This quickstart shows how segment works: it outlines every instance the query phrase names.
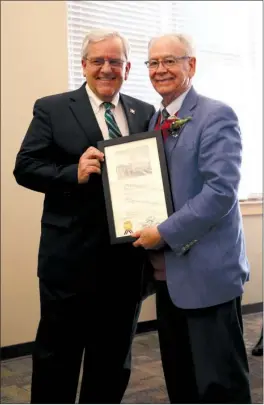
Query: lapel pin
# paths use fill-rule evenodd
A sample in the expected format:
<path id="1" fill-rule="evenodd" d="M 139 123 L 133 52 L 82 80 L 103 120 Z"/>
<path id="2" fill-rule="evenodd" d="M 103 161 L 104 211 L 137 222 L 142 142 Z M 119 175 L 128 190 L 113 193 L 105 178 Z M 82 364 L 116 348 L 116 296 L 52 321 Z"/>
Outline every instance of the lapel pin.
<path id="1" fill-rule="evenodd" d="M 135 114 L 135 110 L 134 109 L 130 109 L 130 112 L 133 114 Z"/>

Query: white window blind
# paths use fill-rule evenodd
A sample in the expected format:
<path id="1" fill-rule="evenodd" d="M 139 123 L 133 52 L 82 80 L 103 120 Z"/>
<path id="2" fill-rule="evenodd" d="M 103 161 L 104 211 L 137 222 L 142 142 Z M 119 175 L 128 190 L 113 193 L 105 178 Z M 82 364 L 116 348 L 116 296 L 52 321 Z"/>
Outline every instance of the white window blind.
<path id="1" fill-rule="evenodd" d="M 144 63 L 147 59 L 147 47 L 149 39 L 153 36 L 157 35 L 161 32 L 160 21 L 160 17 L 162 14 L 162 2 L 148 1 L 138 2 L 140 1 L 68 1 L 68 41 L 69 63 L 69 88 L 74 89 L 81 85 L 84 80 L 82 76 L 81 65 L 81 49 L 82 41 L 87 32 L 92 28 L 97 28 L 108 27 L 119 31 L 126 36 L 130 43 L 131 49 L 131 61 L 132 67 L 129 75 L 129 79 L 124 84 L 122 91 L 127 94 L 157 104 L 160 98 L 152 88 L 148 78 L 148 72 Z"/>
<path id="2" fill-rule="evenodd" d="M 258 1 L 68 1 L 68 33 L 69 89 L 77 89 L 84 81 L 81 68 L 81 47 L 84 36 L 92 28 L 108 27 L 118 30 L 128 38 L 131 46 L 131 61 L 132 65 L 128 81 L 123 85 L 122 92 L 149 102 L 158 107 L 160 102 L 160 97 L 153 89 L 148 77 L 148 72 L 144 62 L 148 58 L 147 47 L 149 39 L 154 36 L 170 32 L 184 32 L 191 35 L 195 39 L 197 54 L 197 70 L 193 83 L 197 91 L 207 96 L 221 100 L 229 104 L 237 113 L 240 123 L 243 140 L 243 155 L 242 176 L 240 188 L 240 198 L 248 198 L 251 194 L 262 194 L 262 6 L 262 2 Z"/>

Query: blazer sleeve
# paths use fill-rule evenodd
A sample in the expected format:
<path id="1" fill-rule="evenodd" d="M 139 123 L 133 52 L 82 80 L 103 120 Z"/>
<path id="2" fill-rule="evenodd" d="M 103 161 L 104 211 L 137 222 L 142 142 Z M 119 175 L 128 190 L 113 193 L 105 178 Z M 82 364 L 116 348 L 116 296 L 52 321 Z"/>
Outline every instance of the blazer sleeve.
<path id="1" fill-rule="evenodd" d="M 204 128 L 201 137 L 198 153 L 198 169 L 204 180 L 203 186 L 200 192 L 193 198 L 189 200 L 177 211 L 161 224 L 158 227 L 160 233 L 167 244 L 175 251 L 183 253 L 213 227 L 222 218 L 228 214 L 237 201 L 237 195 L 240 178 L 240 171 L 242 150 L 241 137 L 237 117 L 231 108 L 226 106 L 222 106 L 207 118 L 207 123 Z"/>
<path id="2" fill-rule="evenodd" d="M 62 165 L 56 163 L 53 157 L 54 153 L 53 135 L 52 126 L 46 104 L 41 100 L 37 100 L 33 109 L 33 118 L 21 146 L 16 158 L 15 167 L 13 173 L 18 184 L 32 190 L 45 193 L 51 189 L 57 189 L 70 190 L 74 187 L 78 186 L 78 164 Z"/>

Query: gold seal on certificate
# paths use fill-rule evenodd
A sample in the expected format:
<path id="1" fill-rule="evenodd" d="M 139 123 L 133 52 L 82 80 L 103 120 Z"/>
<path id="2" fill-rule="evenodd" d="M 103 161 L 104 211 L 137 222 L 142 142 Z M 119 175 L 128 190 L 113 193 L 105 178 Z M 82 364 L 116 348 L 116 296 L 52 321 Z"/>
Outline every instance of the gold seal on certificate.
<path id="1" fill-rule="evenodd" d="M 105 157 L 105 161 L 102 167 L 102 177 L 107 213 L 111 243 L 121 243 L 134 240 L 131 235 L 135 231 L 145 227 L 160 224 L 172 214 L 173 210 L 169 181 L 161 131 L 152 131 L 104 141 L 98 142 L 98 149 L 104 153 Z"/>
<path id="2" fill-rule="evenodd" d="M 124 235 L 128 234 L 132 234 L 133 233 L 133 229 L 132 222 L 128 220 L 127 219 L 124 223 L 124 231 L 125 229 Z"/>

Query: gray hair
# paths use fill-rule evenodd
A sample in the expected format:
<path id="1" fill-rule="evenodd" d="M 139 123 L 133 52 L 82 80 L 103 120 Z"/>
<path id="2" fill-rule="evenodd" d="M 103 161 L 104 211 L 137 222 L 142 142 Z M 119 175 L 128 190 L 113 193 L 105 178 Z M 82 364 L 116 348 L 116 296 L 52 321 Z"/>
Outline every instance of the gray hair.
<path id="1" fill-rule="evenodd" d="M 181 33 L 169 33 L 171 34 L 166 34 L 156 37 L 152 38 L 149 42 L 148 46 L 148 50 L 150 50 L 151 47 L 155 41 L 160 39 L 162 38 L 166 38 L 170 39 L 177 40 L 183 45 L 186 51 L 186 56 L 196 57 L 195 56 L 195 47 L 193 41 L 193 40 L 189 35 Z"/>
<path id="2" fill-rule="evenodd" d="M 86 58 L 88 53 L 88 47 L 89 43 L 93 43 L 101 41 L 107 39 L 107 38 L 116 37 L 120 38 L 122 42 L 126 59 L 128 60 L 130 51 L 130 46 L 128 40 L 122 35 L 118 32 L 110 29 L 93 29 L 86 35 L 83 41 L 81 54 L 82 60 Z"/>

